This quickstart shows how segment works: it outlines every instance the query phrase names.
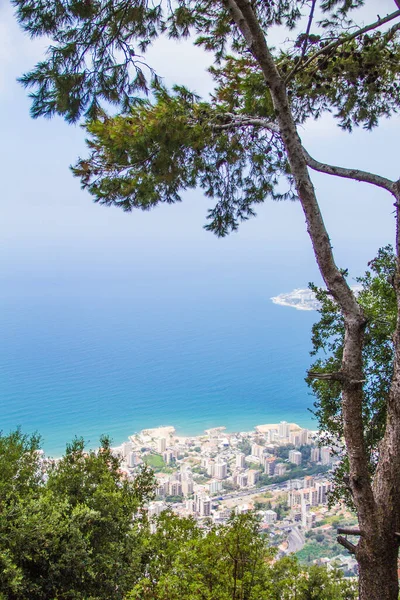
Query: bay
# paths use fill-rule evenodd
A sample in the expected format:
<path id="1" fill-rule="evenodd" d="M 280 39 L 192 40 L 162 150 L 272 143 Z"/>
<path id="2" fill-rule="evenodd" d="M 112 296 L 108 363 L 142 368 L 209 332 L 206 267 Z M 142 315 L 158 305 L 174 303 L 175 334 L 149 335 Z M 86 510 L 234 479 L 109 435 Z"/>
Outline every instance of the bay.
<path id="1" fill-rule="evenodd" d="M 3 296 L 0 322 L 3 340 L 0 350 L 1 404 L 0 428 L 7 432 L 19 425 L 26 432 L 39 431 L 43 437 L 43 447 L 49 455 L 60 456 L 73 436 L 83 436 L 90 446 L 97 446 L 100 434 L 110 435 L 116 444 L 142 428 L 173 424 L 181 435 L 195 435 L 210 427 L 226 426 L 229 431 L 246 431 L 258 424 L 283 420 L 294 421 L 305 427 L 315 427 L 308 409 L 314 402 L 303 379 L 310 362 L 310 330 L 317 314 L 274 305 L 269 298 L 280 291 L 276 285 L 286 285 L 278 273 L 260 274 L 257 269 L 227 267 L 224 271 L 209 269 L 192 272 L 189 264 L 184 271 L 142 272 L 133 279 L 113 279 L 110 270 L 94 277 L 40 280 L 27 277 L 7 284 L 7 294 Z"/>

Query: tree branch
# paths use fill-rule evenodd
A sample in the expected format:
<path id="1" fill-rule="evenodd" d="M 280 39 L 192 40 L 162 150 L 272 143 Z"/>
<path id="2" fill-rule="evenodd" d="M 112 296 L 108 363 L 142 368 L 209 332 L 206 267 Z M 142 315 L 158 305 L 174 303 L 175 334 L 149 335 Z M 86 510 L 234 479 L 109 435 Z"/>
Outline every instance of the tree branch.
<path id="1" fill-rule="evenodd" d="M 303 68 L 305 68 L 311 63 L 319 56 L 328 52 L 360 36 L 385 24 L 400 16 L 400 10 L 398 10 L 383 18 L 381 18 L 373 23 L 364 27 L 349 35 L 332 42 L 326 46 L 322 48 L 314 54 L 303 64 Z M 400 0 L 395 0 L 396 4 L 400 7 Z"/>
<path id="2" fill-rule="evenodd" d="M 386 32 L 384 38 L 385 43 L 387 43 L 392 40 L 394 36 L 400 28 L 400 23 L 398 23 L 395 25 Z"/>
<path id="3" fill-rule="evenodd" d="M 344 378 L 344 377 L 343 373 L 339 372 L 325 373 L 318 372 L 308 371 L 307 376 L 312 379 L 327 380 L 338 381 L 343 382 Z"/>
<path id="4" fill-rule="evenodd" d="M 343 383 L 347 382 L 346 383 L 351 386 L 357 385 L 365 383 L 366 379 L 352 379 L 347 376 L 344 372 L 337 372 L 327 373 L 315 372 L 309 371 L 307 375 L 312 379 L 340 381 L 339 382 Z"/>
<path id="5" fill-rule="evenodd" d="M 347 540 L 348 539 L 340 535 L 338 536 L 337 537 L 337 542 L 346 548 L 350 553 L 355 554 L 356 552 L 356 546 Z"/>
<path id="6" fill-rule="evenodd" d="M 303 152 L 308 166 L 312 169 L 319 172 L 344 178 L 351 179 L 361 182 L 369 183 L 378 187 L 385 189 L 394 195 L 394 190 L 395 182 L 379 175 L 357 169 L 352 169 L 330 165 L 318 161 L 312 158 L 308 152 L 303 147 Z"/>
<path id="7" fill-rule="evenodd" d="M 313 20 L 316 2 L 316 0 L 313 0 L 310 12 L 304 41 L 301 54 L 299 60 L 295 66 L 285 79 L 287 83 L 299 69 L 304 59 L 308 44 L 311 27 Z"/>
<path id="8" fill-rule="evenodd" d="M 343 178 L 351 179 L 356 181 L 368 183 L 387 190 L 394 195 L 395 182 L 382 176 L 369 172 L 358 169 L 353 169 L 331 165 L 318 161 L 312 157 L 303 146 L 303 153 L 305 157 L 307 165 L 312 169 L 319 172 Z M 250 117 L 243 115 L 237 115 L 233 113 L 225 113 L 224 117 L 231 119 L 228 123 L 219 124 L 212 126 L 217 130 L 224 130 L 239 127 L 253 126 L 258 127 L 263 127 L 276 134 L 280 134 L 280 130 L 279 125 L 261 117 Z"/>
<path id="9" fill-rule="evenodd" d="M 351 528 L 337 528 L 337 533 L 340 534 L 348 535 L 363 536 L 364 534 L 364 532 L 359 529 Z"/>
<path id="10" fill-rule="evenodd" d="M 261 117 L 250 117 L 243 115 L 237 115 L 233 113 L 224 113 L 222 116 L 227 119 L 230 119 L 230 121 L 226 123 L 212 125 L 213 129 L 220 130 L 230 129 L 232 128 L 250 126 L 261 127 L 265 128 L 274 133 L 279 134 L 280 132 L 279 126 L 275 123 Z"/>
<path id="11" fill-rule="evenodd" d="M 312 157 L 303 146 L 303 153 L 305 157 L 307 165 L 312 169 L 319 172 L 343 178 L 351 179 L 356 181 L 368 183 L 384 189 L 394 194 L 396 182 L 382 176 L 369 172 L 358 169 L 353 169 L 331 165 L 318 161 Z M 215 125 L 212 127 L 217 130 L 224 130 L 239 127 L 253 126 L 258 127 L 263 127 L 276 134 L 280 134 L 280 129 L 278 125 L 262 117 L 250 117 L 243 115 L 237 115 L 233 113 L 225 113 L 225 117 L 231 119 L 231 122 Z"/>

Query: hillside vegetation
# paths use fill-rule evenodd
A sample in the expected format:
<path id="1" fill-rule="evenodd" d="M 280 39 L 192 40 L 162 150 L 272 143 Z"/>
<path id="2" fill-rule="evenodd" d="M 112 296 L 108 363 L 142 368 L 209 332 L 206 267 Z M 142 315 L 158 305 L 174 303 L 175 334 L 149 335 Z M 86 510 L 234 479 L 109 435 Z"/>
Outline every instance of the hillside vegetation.
<path id="1" fill-rule="evenodd" d="M 39 449 L 39 439 L 16 432 L 0 436 L 0 599 L 5 600 L 234 600 L 274 600 L 295 599 L 348 600 L 356 597 L 350 583 L 342 581 L 338 575 L 313 566 L 308 572 L 292 557 L 276 560 L 274 551 L 259 534 L 257 518 L 253 515 L 232 516 L 227 525 L 199 524 L 192 518 L 181 519 L 168 510 L 150 522 L 147 516 L 146 503 L 153 495 L 153 474 L 146 466 L 134 481 L 128 481 L 121 470 L 119 460 L 112 455 L 108 439 L 102 439 L 99 452 L 85 451 L 83 440 L 77 439 L 68 446 L 64 457 L 58 461 L 46 461 Z"/>

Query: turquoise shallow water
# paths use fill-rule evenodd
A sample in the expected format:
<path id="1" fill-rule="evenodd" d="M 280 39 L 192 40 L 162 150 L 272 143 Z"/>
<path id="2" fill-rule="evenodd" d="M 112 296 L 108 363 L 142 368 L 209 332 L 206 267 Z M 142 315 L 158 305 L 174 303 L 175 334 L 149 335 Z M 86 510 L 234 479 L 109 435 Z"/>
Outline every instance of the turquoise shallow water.
<path id="1" fill-rule="evenodd" d="M 309 364 L 310 328 L 317 315 L 271 304 L 270 297 L 278 291 L 268 279 L 260 285 L 255 275 L 241 282 L 227 275 L 223 282 L 216 272 L 212 286 L 207 278 L 185 283 L 185 278 L 161 276 L 157 279 L 141 280 L 140 284 L 108 285 L 97 279 L 89 283 L 84 281 L 55 286 L 29 281 L 23 287 L 9 286 L 7 295 L 2 298 L 1 327 L 3 340 L 0 351 L 1 377 L 1 430 L 7 431 L 19 425 L 27 432 L 37 430 L 42 434 L 44 448 L 49 454 L 60 455 L 73 436 L 81 435 L 92 445 L 96 445 L 100 434 L 109 434 L 117 444 L 141 428 L 173 424 L 181 434 L 198 434 L 208 427 L 225 425 L 230 431 L 251 429 L 257 424 L 282 420 L 293 420 L 304 426 L 312 426 L 311 416 L 307 409 L 313 401 L 304 382 L 304 375 Z"/>

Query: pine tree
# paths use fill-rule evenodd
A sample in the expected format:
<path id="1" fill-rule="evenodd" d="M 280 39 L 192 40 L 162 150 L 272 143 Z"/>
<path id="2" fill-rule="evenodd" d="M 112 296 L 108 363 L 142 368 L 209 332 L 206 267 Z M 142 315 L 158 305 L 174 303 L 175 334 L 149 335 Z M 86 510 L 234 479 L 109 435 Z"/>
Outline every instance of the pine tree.
<path id="1" fill-rule="evenodd" d="M 21 26 L 33 36 L 47 35 L 53 40 L 44 60 L 22 78 L 22 83 L 32 89 L 32 116 L 62 114 L 70 123 L 86 117 L 90 153 L 88 158 L 79 160 L 73 171 L 97 202 L 117 205 L 128 212 L 136 207 L 146 210 L 161 202 L 177 202 L 184 190 L 198 186 L 216 202 L 209 211 L 207 228 L 222 236 L 237 228 L 240 222 L 254 216 L 256 205 L 266 199 L 299 198 L 317 263 L 328 291 L 340 307 L 345 333 L 339 370 L 317 375 L 337 382 L 340 389 L 342 423 L 349 464 L 349 489 L 359 518 L 360 534 L 358 545 L 345 544 L 359 562 L 361 600 L 398 600 L 397 560 L 400 505 L 397 500 L 400 478 L 400 321 L 394 334 L 393 372 L 386 402 L 384 431 L 373 477 L 371 473 L 363 414 L 365 398 L 363 352 L 368 317 L 347 283 L 345 273 L 337 267 L 310 175 L 310 169 L 380 187 L 394 198 L 397 224 L 395 289 L 398 315 L 400 311 L 400 182 L 357 169 L 327 165 L 312 158 L 302 144 L 297 128 L 307 120 L 331 110 L 342 128 L 349 131 L 357 125 L 370 129 L 378 125 L 380 118 L 391 116 L 399 109 L 400 1 L 394 0 L 393 12 L 364 26 L 359 15 L 365 0 L 186 0 L 152 3 L 142 0 L 13 0 Z M 166 89 L 151 68 L 144 67 L 141 55 L 161 34 L 175 39 L 193 36 L 198 44 L 213 54 L 216 62 L 211 71 L 216 82 L 212 99 L 204 101 L 182 86 Z M 294 41 L 276 51 L 268 45 L 268 32 L 279 25 Z M 110 102 L 121 109 L 118 115 L 110 118 L 104 110 Z M 316 12 L 323 13 L 320 23 L 316 25 Z"/>

